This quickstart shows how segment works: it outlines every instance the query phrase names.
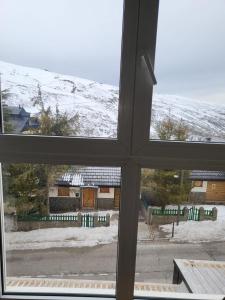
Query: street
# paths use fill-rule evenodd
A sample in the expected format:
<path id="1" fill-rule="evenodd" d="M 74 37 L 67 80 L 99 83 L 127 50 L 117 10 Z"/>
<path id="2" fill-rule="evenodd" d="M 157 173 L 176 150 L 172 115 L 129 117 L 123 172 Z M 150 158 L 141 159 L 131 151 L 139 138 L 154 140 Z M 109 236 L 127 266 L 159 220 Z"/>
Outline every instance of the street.
<path id="1" fill-rule="evenodd" d="M 32 250 L 17 250 L 7 251 L 7 276 L 21 276 L 40 277 L 89 279 L 100 280 L 115 280 L 116 276 L 116 268 L 117 242 L 105 245 L 99 245 L 94 247 L 72 248 L 55 248 Z M 173 267 L 173 258 L 199 259 L 212 260 L 225 260 L 225 242 L 215 242 L 194 244 L 188 243 L 173 243 L 161 240 L 162 241 L 139 241 L 137 249 L 136 272 L 136 281 L 143 282 L 172 283 Z"/>

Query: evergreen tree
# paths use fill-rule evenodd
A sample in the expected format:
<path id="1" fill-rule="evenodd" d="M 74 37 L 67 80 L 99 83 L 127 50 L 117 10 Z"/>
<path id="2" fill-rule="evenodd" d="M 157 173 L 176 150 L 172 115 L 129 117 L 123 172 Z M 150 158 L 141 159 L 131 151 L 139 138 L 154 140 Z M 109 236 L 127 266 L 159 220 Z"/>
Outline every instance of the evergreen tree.
<path id="1" fill-rule="evenodd" d="M 38 115 L 40 125 L 38 129 L 33 130 L 33 133 L 44 135 L 64 136 L 77 135 L 80 127 L 79 124 L 79 115 L 75 114 L 73 117 L 69 117 L 68 113 L 64 112 L 60 112 L 57 102 L 55 108 L 55 113 L 53 113 L 50 106 L 45 107 L 44 102 L 44 97 L 42 93 L 40 85 L 36 88 L 38 89 L 37 96 L 32 99 L 34 106 L 38 107 L 39 111 Z"/>
<path id="2" fill-rule="evenodd" d="M 169 204 L 179 204 L 187 200 L 190 189 L 189 171 L 181 170 L 169 170 L 165 169 L 149 170 L 145 169 L 142 173 L 142 191 L 148 191 L 150 195 L 154 198 L 154 203 L 156 203 L 163 208 Z M 156 130 L 158 135 L 161 140 L 169 140 L 174 139 L 183 141 L 187 140 L 189 134 L 189 130 L 187 126 L 182 119 L 178 122 L 176 122 L 171 118 L 171 114 L 170 114 L 156 124 Z"/>
<path id="3" fill-rule="evenodd" d="M 8 106 L 6 104 L 9 94 L 8 90 L 6 89 L 4 90 L 0 90 L 1 96 L 1 100 L 3 115 L 3 125 L 4 133 L 12 133 L 13 131 L 13 127 L 10 121 L 10 112 Z"/>

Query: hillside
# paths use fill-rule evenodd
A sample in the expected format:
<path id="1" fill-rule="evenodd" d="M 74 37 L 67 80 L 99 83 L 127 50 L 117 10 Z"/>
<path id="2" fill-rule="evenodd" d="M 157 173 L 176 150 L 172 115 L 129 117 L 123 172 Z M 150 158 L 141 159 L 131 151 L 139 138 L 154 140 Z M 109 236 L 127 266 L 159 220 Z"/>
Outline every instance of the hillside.
<path id="1" fill-rule="evenodd" d="M 113 86 L 107 85 L 84 79 L 50 72 L 46 70 L 24 67 L 0 61 L 0 71 L 2 79 L 2 91 L 7 97 L 6 104 L 17 106 L 21 105 L 29 112 L 33 114 L 39 113 L 37 107 L 34 107 L 32 99 L 38 95 L 38 86 L 41 86 L 42 96 L 46 107 L 50 106 L 54 112 L 57 103 L 60 111 L 65 111 L 71 116 L 79 114 L 80 131 L 79 136 L 102 137 L 116 137 L 117 125 L 118 97 L 118 88 Z M 221 138 L 225 137 L 225 105 L 215 105 L 205 102 L 173 95 L 161 95 L 155 94 L 153 100 L 153 112 L 152 137 L 156 138 L 154 127 L 155 122 L 170 114 L 173 119 L 178 121 L 182 118 L 190 128 L 192 139 L 197 140 L 204 139 L 208 137 L 216 137 Z"/>

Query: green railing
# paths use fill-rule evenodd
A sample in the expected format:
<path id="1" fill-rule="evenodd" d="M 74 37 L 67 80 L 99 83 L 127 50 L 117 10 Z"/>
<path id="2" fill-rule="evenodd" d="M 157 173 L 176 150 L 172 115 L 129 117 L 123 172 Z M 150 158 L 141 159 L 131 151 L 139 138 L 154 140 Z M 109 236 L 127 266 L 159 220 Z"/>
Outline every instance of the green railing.
<path id="1" fill-rule="evenodd" d="M 211 210 L 204 210 L 205 215 L 208 216 L 213 216 L 213 211 Z"/>
<path id="2" fill-rule="evenodd" d="M 188 220 L 199 221 L 200 217 L 200 210 L 197 208 L 192 207 L 192 208 L 189 209 Z"/>
<path id="3" fill-rule="evenodd" d="M 153 215 L 168 216 L 174 216 L 178 215 L 178 209 L 153 209 L 152 213 Z M 183 216 L 184 212 L 181 208 L 180 213 L 181 216 L 182 214 Z"/>
<path id="4" fill-rule="evenodd" d="M 39 222 L 78 222 L 79 220 L 79 219 L 78 215 L 54 215 L 50 216 L 34 215 L 17 215 L 17 220 L 20 221 L 30 222 L 34 221 Z M 80 213 L 80 221 L 82 227 L 94 227 L 94 216 L 89 214 L 85 214 L 81 215 Z M 105 225 L 106 223 L 106 216 L 98 216 L 98 220 L 97 218 L 98 223 Z"/>
<path id="5" fill-rule="evenodd" d="M 18 215 L 17 218 L 18 221 L 38 221 L 55 222 L 71 222 L 78 221 L 78 216 L 76 215 L 54 215 L 50 216 L 34 215 Z"/>

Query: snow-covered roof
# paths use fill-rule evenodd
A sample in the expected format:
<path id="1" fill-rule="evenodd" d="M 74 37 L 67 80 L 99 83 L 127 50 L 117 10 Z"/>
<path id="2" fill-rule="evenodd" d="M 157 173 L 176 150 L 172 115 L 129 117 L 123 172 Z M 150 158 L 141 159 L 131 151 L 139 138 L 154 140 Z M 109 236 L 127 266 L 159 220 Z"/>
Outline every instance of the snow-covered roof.
<path id="1" fill-rule="evenodd" d="M 221 181 L 225 181 L 225 172 L 223 171 L 209 171 L 195 170 L 191 172 L 190 177 L 191 180 L 206 180 L 206 181 L 210 180 Z"/>
<path id="2" fill-rule="evenodd" d="M 24 117 L 29 117 L 30 115 L 30 113 L 26 112 L 26 111 L 23 107 L 19 106 L 10 106 L 6 105 L 4 106 L 8 111 L 9 115 L 20 115 Z"/>
<path id="3" fill-rule="evenodd" d="M 107 186 L 116 187 L 120 186 L 121 182 L 121 172 L 120 168 L 112 167 L 74 167 L 69 171 L 64 174 L 58 179 L 56 183 L 58 185 L 65 186 Z"/>

